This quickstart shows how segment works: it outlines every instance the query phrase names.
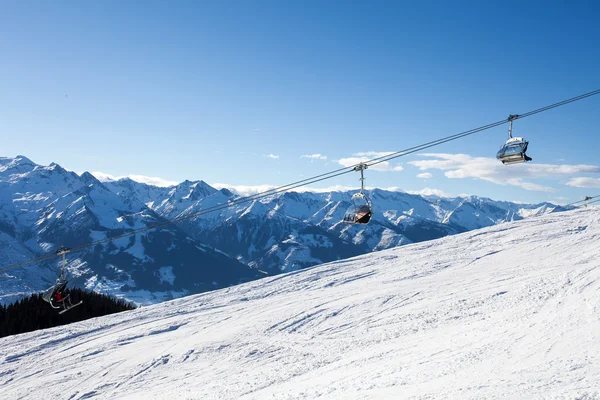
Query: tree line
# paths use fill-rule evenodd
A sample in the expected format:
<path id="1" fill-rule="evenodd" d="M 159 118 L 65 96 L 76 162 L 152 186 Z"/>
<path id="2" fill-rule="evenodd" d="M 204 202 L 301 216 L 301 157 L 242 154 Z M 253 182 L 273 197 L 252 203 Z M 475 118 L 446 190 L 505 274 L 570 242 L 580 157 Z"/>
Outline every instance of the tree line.
<path id="1" fill-rule="evenodd" d="M 41 293 L 33 294 L 9 305 L 0 305 L 0 337 L 12 335 L 59 326 L 92 318 L 124 311 L 135 309 L 135 306 L 122 299 L 118 299 L 111 296 L 75 288 L 65 290 L 65 295 L 69 295 L 73 305 L 83 300 L 82 304 L 62 314 L 57 313 L 61 310 L 54 309 L 42 299 Z"/>

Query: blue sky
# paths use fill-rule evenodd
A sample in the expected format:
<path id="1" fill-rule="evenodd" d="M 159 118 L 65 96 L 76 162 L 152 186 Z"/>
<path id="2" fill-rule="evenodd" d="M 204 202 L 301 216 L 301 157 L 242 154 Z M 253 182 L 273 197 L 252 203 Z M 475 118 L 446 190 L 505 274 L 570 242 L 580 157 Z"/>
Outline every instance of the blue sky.
<path id="1" fill-rule="evenodd" d="M 402 149 L 485 124 L 599 88 L 600 3 L 591 1 L 465 2 L 329 2 L 234 1 L 222 2 L 80 2 L 23 2 L 3 4 L 0 14 L 0 156 L 24 155 L 43 165 L 54 161 L 73 171 L 97 171 L 114 176 L 139 175 L 174 181 L 202 179 L 212 184 L 243 186 L 279 185 L 338 168 L 343 161 Z M 416 192 L 431 188 L 447 195 L 474 194 L 498 199 L 534 202 L 550 200 L 566 202 L 600 193 L 600 95 L 516 122 L 515 135 L 529 138 L 531 163 L 507 168 L 492 159 L 506 137 L 507 125 L 391 162 L 386 171 L 367 171 L 367 185 Z M 346 176 L 319 186 L 355 187 L 358 176 Z"/>

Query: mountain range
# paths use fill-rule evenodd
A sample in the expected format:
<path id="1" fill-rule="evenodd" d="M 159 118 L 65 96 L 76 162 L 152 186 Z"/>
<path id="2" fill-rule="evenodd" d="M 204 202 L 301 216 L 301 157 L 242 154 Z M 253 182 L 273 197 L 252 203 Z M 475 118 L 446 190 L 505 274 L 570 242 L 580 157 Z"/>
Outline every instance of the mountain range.
<path id="1" fill-rule="evenodd" d="M 548 213 L 562 208 L 549 203 L 531 205 L 497 201 L 476 196 L 445 198 L 374 189 L 367 192 L 373 206 L 373 217 L 369 225 L 357 226 L 341 222 L 344 212 L 351 204 L 352 192 L 287 192 L 244 203 L 232 203 L 240 197 L 228 189 L 217 190 L 203 181 L 185 181 L 173 187 L 158 187 L 127 179 L 101 181 L 88 172 L 76 174 L 55 163 L 45 166 L 36 164 L 22 155 L 12 158 L 0 157 L 0 302 L 7 303 L 28 293 L 44 289 L 53 283 L 58 273 L 59 259 L 54 259 L 12 269 L 9 264 L 22 262 L 50 253 L 62 246 L 84 249 L 69 255 L 67 267 L 73 285 L 116 295 L 141 304 L 150 304 L 189 294 L 204 292 L 264 277 L 406 244 L 439 238 L 505 222 Z M 232 205 L 210 213 L 198 212 L 219 205 Z M 120 236 L 156 225 L 160 227 L 124 237 Z"/>

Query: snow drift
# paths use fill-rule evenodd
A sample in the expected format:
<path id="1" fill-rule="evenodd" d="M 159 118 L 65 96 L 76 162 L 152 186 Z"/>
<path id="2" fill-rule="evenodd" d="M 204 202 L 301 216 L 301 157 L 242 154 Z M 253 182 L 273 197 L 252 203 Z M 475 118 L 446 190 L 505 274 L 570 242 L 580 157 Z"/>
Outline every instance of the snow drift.
<path id="1" fill-rule="evenodd" d="M 600 399 L 600 209 L 556 213 L 366 255 L 224 289 L 67 326 L 0 339 L 0 399 L 37 398 L 123 398 L 158 399 L 188 398 L 225 399 L 370 398 L 525 398 L 556 397 Z"/>

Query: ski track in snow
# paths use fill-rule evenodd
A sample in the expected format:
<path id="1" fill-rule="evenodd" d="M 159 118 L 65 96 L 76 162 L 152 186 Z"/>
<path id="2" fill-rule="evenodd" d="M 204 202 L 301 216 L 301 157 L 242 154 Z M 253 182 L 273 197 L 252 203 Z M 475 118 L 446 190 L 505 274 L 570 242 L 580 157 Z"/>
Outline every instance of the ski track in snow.
<path id="1" fill-rule="evenodd" d="M 553 214 L 370 254 L 204 294 L 192 296 L 128 312 L 46 330 L 0 339 L 0 398 L 115 399 L 313 399 L 317 397 L 347 399 L 408 399 L 453 398 L 530 399 L 545 398 L 600 399 L 600 210 L 585 210 Z"/>

